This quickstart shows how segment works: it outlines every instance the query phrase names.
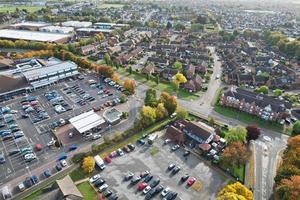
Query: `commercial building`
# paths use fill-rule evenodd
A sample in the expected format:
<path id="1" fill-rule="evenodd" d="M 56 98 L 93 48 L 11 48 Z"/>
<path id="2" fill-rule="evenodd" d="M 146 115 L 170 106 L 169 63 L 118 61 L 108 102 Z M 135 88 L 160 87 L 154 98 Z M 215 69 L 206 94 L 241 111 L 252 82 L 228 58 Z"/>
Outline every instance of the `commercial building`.
<path id="1" fill-rule="evenodd" d="M 112 109 L 105 111 L 103 114 L 104 119 L 109 123 L 109 124 L 114 125 L 120 122 L 121 120 L 122 113 L 115 108 L 112 108 Z"/>
<path id="2" fill-rule="evenodd" d="M 77 116 L 70 119 L 69 120 L 69 121 L 72 125 L 79 133 L 84 134 L 91 130 L 92 129 L 97 127 L 100 126 L 105 123 L 105 120 L 100 116 L 92 110 L 91 111 L 83 113 Z"/>
<path id="3" fill-rule="evenodd" d="M 73 27 L 69 27 L 55 26 L 47 26 L 39 28 L 39 31 L 46 32 L 57 33 L 66 34 L 71 33 L 75 30 L 74 29 Z"/>
<path id="4" fill-rule="evenodd" d="M 26 93 L 36 89 L 42 87 L 52 84 L 66 78 L 79 74 L 78 70 L 78 66 L 74 63 L 70 61 L 62 61 L 55 58 L 51 58 L 47 60 L 35 59 L 30 59 L 24 60 L 10 68 L 9 69 L 0 71 L 0 100 L 4 100 L 9 98 L 15 95 Z"/>
<path id="5" fill-rule="evenodd" d="M 68 40 L 73 36 L 70 34 L 52 33 L 40 32 L 36 31 L 18 30 L 7 29 L 3 29 L 1 30 L 0 31 L 0 39 L 19 40 L 35 41 L 46 42 L 52 42 L 63 43 L 68 42 Z"/>
<path id="6" fill-rule="evenodd" d="M 98 22 L 100 23 L 96 23 L 95 22 L 94 27 L 101 29 L 112 29 L 121 28 L 127 25 L 125 24 L 120 24 L 112 23 Z"/>
<path id="7" fill-rule="evenodd" d="M 84 21 L 65 21 L 67 22 L 62 22 L 61 25 L 67 27 L 81 28 L 85 28 L 90 27 L 92 26 L 92 22 Z"/>
<path id="8" fill-rule="evenodd" d="M 23 22 L 11 25 L 8 27 L 15 29 L 25 30 L 36 31 L 43 27 L 51 25 L 49 23 L 41 22 L 31 22 L 27 21 L 29 22 Z"/>
<path id="9" fill-rule="evenodd" d="M 89 36 L 94 35 L 99 33 L 108 34 L 112 32 L 114 30 L 109 29 L 105 29 L 93 28 L 80 28 L 76 30 L 77 34 L 81 36 Z"/>

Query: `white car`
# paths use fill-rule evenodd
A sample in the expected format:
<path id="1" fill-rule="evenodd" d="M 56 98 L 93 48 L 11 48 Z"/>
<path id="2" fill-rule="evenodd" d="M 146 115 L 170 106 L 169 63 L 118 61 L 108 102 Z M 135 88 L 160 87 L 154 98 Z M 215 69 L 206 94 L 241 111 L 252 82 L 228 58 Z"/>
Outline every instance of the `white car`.
<path id="1" fill-rule="evenodd" d="M 67 161 L 65 160 L 61 160 L 60 162 L 62 166 L 62 167 L 66 167 L 67 165 Z"/>
<path id="2" fill-rule="evenodd" d="M 167 187 L 162 191 L 161 195 L 164 197 L 169 193 L 170 189 L 171 188 Z"/>
<path id="3" fill-rule="evenodd" d="M 93 134 L 92 139 L 95 140 L 96 140 L 102 137 L 101 134 Z"/>
<path id="4" fill-rule="evenodd" d="M 123 156 L 124 154 L 124 152 L 120 149 L 118 149 L 117 152 L 120 156 Z"/>
<path id="5" fill-rule="evenodd" d="M 24 154 L 24 158 L 26 161 L 36 159 L 36 155 L 34 153 L 30 153 L 25 155 Z"/>
<path id="6" fill-rule="evenodd" d="M 49 147 L 54 145 L 56 141 L 53 137 L 51 141 L 47 143 L 47 147 L 48 145 Z"/>
<path id="7" fill-rule="evenodd" d="M 103 184 L 102 186 L 98 188 L 98 191 L 101 192 L 105 191 L 108 187 L 108 185 L 107 184 Z"/>
<path id="8" fill-rule="evenodd" d="M 97 94 L 99 95 L 103 93 L 104 91 L 103 90 L 99 90 Z"/>
<path id="9" fill-rule="evenodd" d="M 101 178 L 101 175 L 99 174 L 95 174 L 97 175 L 92 176 L 89 180 L 90 183 L 94 183 L 96 181 L 100 178 Z"/>
<path id="10" fill-rule="evenodd" d="M 145 189 L 144 187 L 143 194 L 147 194 L 151 189 L 152 188 L 148 185 Z"/>

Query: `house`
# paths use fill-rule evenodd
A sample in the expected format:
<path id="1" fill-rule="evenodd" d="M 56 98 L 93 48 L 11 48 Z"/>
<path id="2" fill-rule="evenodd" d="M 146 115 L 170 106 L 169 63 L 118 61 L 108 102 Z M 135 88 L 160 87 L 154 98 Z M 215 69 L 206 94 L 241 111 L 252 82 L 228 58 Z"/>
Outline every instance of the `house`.
<path id="1" fill-rule="evenodd" d="M 167 66 L 168 66 L 169 63 L 167 59 L 163 59 L 158 57 L 149 57 L 147 61 L 149 62 L 153 62 L 151 63 L 155 64 L 155 66 L 163 68 Z"/>
<path id="2" fill-rule="evenodd" d="M 156 67 L 152 64 L 150 64 L 148 65 L 141 70 L 141 73 L 146 75 L 149 74 L 150 75 L 156 72 Z"/>
<path id="3" fill-rule="evenodd" d="M 117 46 L 119 45 L 112 47 L 108 47 L 107 49 L 110 55 L 121 52 L 122 49 L 121 46 Z"/>
<path id="4" fill-rule="evenodd" d="M 11 66 L 12 68 L 13 60 L 11 59 L 4 58 L 0 59 L 0 72 L 2 70 L 6 70 L 10 68 Z"/>
<path id="5" fill-rule="evenodd" d="M 185 83 L 183 84 L 183 88 L 188 91 L 190 92 L 194 92 L 199 91 L 202 87 L 202 81 L 203 81 L 201 77 L 202 76 L 197 75 L 195 76 L 190 80 L 189 80 Z"/>
<path id="6" fill-rule="evenodd" d="M 293 105 L 288 101 L 276 99 L 272 97 L 266 95 L 253 92 L 240 88 L 235 87 L 231 87 L 226 91 L 222 95 L 219 103 L 223 106 L 235 108 L 241 111 L 246 112 L 252 115 L 255 115 L 265 120 L 270 121 L 277 121 L 282 119 L 289 115 L 290 110 Z"/>
<path id="7" fill-rule="evenodd" d="M 168 68 L 164 69 L 164 70 L 160 72 L 160 77 L 167 81 L 169 81 L 173 79 L 173 77 L 180 71 L 177 69 Z"/>
<path id="8" fill-rule="evenodd" d="M 91 44 L 89 45 L 88 45 L 80 47 L 80 54 L 84 55 L 88 55 L 92 53 L 96 52 L 97 48 L 95 45 Z"/>
<path id="9" fill-rule="evenodd" d="M 195 66 L 189 65 L 188 67 L 187 65 L 184 71 L 185 75 L 187 79 L 192 79 L 192 78 L 195 74 Z"/>

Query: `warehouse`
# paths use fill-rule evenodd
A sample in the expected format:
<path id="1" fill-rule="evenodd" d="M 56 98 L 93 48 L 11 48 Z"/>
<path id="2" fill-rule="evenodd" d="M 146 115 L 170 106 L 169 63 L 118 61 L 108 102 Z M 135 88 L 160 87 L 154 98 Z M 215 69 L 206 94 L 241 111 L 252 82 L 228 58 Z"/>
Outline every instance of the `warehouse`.
<path id="1" fill-rule="evenodd" d="M 22 23 L 19 23 L 11 25 L 10 24 L 10 28 L 24 30 L 36 31 L 40 28 L 51 25 L 49 23 L 39 22 L 20 22 Z"/>
<path id="2" fill-rule="evenodd" d="M 39 31 L 45 32 L 56 33 L 66 34 L 71 33 L 75 30 L 74 29 L 73 27 L 69 27 L 53 26 L 47 26 L 39 28 Z"/>
<path id="3" fill-rule="evenodd" d="M 69 39 L 73 36 L 70 34 L 50 33 L 34 31 L 19 30 L 3 29 L 1 30 L 0 31 L 0 39 L 20 40 L 35 41 L 46 42 L 50 42 L 65 43 L 69 41 Z"/>
<path id="4" fill-rule="evenodd" d="M 70 119 L 69 121 L 72 125 L 79 133 L 84 134 L 91 130 L 92 129 L 102 125 L 106 122 L 105 121 L 102 117 L 97 114 L 92 110 L 91 111 L 83 113 L 77 116 Z"/>
<path id="5" fill-rule="evenodd" d="M 4 100 L 16 95 L 22 94 L 36 89 L 42 87 L 52 84 L 60 80 L 79 74 L 78 70 L 78 66 L 74 63 L 70 61 L 62 61 L 58 59 L 54 58 L 49 58 L 48 60 L 34 59 L 29 59 L 22 62 L 6 70 L 0 72 L 0 85 L 3 87 L 0 87 L 0 100 Z"/>
<path id="6" fill-rule="evenodd" d="M 81 28 L 85 28 L 90 27 L 92 26 L 92 22 L 84 21 L 65 21 L 67 22 L 62 22 L 61 25 L 67 27 Z"/>
<path id="7" fill-rule="evenodd" d="M 76 30 L 76 31 L 79 36 L 91 36 L 99 33 L 108 34 L 112 32 L 113 30 L 108 29 L 104 29 L 90 28 L 80 28 Z"/>

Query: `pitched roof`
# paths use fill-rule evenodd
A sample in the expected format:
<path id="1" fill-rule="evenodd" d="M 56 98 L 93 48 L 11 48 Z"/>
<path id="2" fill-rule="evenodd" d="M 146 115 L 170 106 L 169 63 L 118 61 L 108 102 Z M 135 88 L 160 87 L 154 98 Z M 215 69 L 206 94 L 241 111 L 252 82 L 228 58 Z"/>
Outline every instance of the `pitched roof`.
<path id="1" fill-rule="evenodd" d="M 262 94 L 260 94 L 253 92 L 240 88 L 235 88 L 233 87 L 229 89 L 223 94 L 226 96 L 230 96 L 240 100 L 244 100 L 246 102 L 251 104 L 251 103 L 255 102 L 256 105 L 262 108 L 266 107 L 266 106 L 270 105 L 274 113 L 275 112 L 283 112 L 287 109 L 290 109 L 292 105 L 291 102 L 283 100 L 276 99 L 272 97 Z"/>
<path id="2" fill-rule="evenodd" d="M 74 196 L 78 197 L 83 198 L 82 194 L 80 192 L 77 188 L 72 180 L 68 174 L 65 178 L 58 180 L 56 180 L 56 182 L 58 185 L 60 189 L 63 194 L 64 197 L 70 196 Z"/>
<path id="3" fill-rule="evenodd" d="M 3 93 L 19 89 L 27 87 L 29 87 L 29 86 L 25 78 L 26 77 L 19 77 L 15 78 L 10 76 L 4 75 L 0 75 L 0 93 Z"/>

